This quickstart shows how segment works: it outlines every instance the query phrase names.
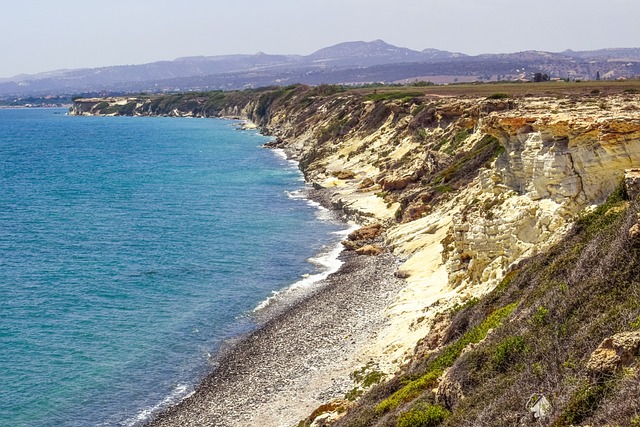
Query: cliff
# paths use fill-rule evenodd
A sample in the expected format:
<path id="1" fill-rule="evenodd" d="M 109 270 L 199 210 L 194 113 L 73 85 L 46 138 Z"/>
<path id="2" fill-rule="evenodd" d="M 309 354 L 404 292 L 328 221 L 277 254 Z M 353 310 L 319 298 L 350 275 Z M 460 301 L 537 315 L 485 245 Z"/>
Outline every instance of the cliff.
<path id="1" fill-rule="evenodd" d="M 403 261 L 395 273 L 407 283 L 387 309 L 388 321 L 364 352 L 390 380 L 370 390 L 336 425 L 511 425 L 520 424 L 569 425 L 606 419 L 618 404 L 618 424 L 630 423 L 638 408 L 624 402 L 627 395 L 638 388 L 637 350 L 633 345 L 623 371 L 616 368 L 604 373 L 588 368 L 590 356 L 605 338 L 637 329 L 640 316 L 637 248 L 631 229 L 637 221 L 637 205 L 621 186 L 626 170 L 640 167 L 640 97 L 635 89 L 581 93 L 525 93 L 452 96 L 434 95 L 424 88 L 392 88 L 350 90 L 329 86 L 295 86 L 258 91 L 75 101 L 71 114 L 110 114 L 192 116 L 197 117 L 234 116 L 251 120 L 276 139 L 269 146 L 284 149 L 298 161 L 309 183 L 330 193 L 330 202 L 356 222 L 376 228 L 381 237 L 353 238 L 346 248 L 383 247 Z M 345 408 L 336 403 L 301 423 L 321 426 Z M 537 417 L 528 413 L 536 397 L 549 403 Z M 495 393 L 498 385 L 513 395 Z"/>

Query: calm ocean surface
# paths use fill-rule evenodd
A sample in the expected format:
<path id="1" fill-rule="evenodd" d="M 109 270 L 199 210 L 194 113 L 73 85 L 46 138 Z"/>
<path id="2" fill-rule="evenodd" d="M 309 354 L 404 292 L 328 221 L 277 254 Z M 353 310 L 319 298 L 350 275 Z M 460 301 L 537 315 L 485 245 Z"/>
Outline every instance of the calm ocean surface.
<path id="1" fill-rule="evenodd" d="M 0 426 L 121 426 L 137 424 L 155 408 L 184 397 L 209 368 L 208 353 L 214 353 L 222 341 L 252 328 L 247 314 L 276 290 L 285 288 L 306 275 L 320 272 L 309 258 L 333 249 L 344 226 L 319 217 L 318 208 L 289 194 L 302 188 L 301 175 L 290 162 L 258 146 L 268 140 L 255 132 L 237 131 L 230 121 L 207 119 L 100 117 L 68 117 L 62 109 L 0 110 Z"/>

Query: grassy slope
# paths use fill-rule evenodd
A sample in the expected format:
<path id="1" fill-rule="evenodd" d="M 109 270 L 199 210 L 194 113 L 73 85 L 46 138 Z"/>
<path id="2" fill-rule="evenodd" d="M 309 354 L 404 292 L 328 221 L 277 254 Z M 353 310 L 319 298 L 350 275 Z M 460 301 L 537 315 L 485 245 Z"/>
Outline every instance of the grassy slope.
<path id="1" fill-rule="evenodd" d="M 393 380 L 370 391 L 336 426 L 401 426 L 405 425 L 488 426 L 538 425 L 529 419 L 525 406 L 530 397 L 537 393 L 544 394 L 552 403 L 553 413 L 542 425 L 565 426 L 592 423 L 596 425 L 640 425 L 640 401 L 632 395 L 640 389 L 640 375 L 632 369 L 612 378 L 594 379 L 587 374 L 585 365 L 590 355 L 603 339 L 615 333 L 640 328 L 640 246 L 628 239 L 628 230 L 637 220 L 638 204 L 624 200 L 623 191 L 617 191 L 604 206 L 580 218 L 571 233 L 548 253 L 526 261 L 505 278 L 499 287 L 479 301 L 451 314 L 451 321 L 440 350 L 429 354 L 417 354 L 413 366 L 406 372 Z M 436 402 L 433 389 L 437 384 L 436 379 L 444 369 L 450 367 L 446 377 L 459 385 L 465 398 L 454 402 Z M 443 416 L 435 420 L 427 416 L 438 408 L 447 409 Z"/>

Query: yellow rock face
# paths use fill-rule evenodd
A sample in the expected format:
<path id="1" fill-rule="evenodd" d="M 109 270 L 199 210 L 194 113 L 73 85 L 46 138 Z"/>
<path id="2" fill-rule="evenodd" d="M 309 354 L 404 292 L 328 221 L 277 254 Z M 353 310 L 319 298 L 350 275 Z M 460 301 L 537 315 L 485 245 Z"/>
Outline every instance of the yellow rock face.
<path id="1" fill-rule="evenodd" d="M 361 107 L 358 100 L 344 94 L 331 99 L 316 115 L 305 115 L 299 111 L 278 115 L 273 127 L 282 130 L 282 138 L 290 141 L 289 150 L 301 159 L 307 179 L 331 191 L 333 203 L 360 224 L 381 223 L 385 225 L 385 245 L 404 261 L 398 267 L 398 276 L 406 278 L 407 285 L 387 312 L 389 324 L 372 344 L 373 351 L 391 366 L 402 361 L 404 352 L 412 349 L 418 339 L 425 335 L 435 314 L 461 301 L 490 291 L 514 263 L 545 250 L 562 237 L 579 211 L 590 205 L 601 203 L 619 185 L 626 169 L 640 168 L 640 95 L 625 95 L 602 97 L 524 98 L 508 101 L 451 98 L 425 99 L 412 105 L 397 101 L 387 101 L 386 111 L 382 103 L 367 102 Z M 487 136 L 495 137 L 503 149 L 492 162 L 474 171 L 474 179 L 459 186 L 441 172 L 462 163 L 465 155 Z M 319 130 L 331 129 L 334 123 L 356 123 L 350 129 L 323 143 L 318 143 Z M 350 171 L 349 179 L 337 179 L 342 171 Z M 377 121 L 381 111 L 387 115 Z"/>

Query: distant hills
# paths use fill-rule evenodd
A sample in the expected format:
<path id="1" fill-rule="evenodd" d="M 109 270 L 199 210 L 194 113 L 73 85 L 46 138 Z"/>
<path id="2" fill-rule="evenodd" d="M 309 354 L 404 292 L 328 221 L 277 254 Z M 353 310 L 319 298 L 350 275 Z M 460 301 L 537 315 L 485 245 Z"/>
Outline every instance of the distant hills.
<path id="1" fill-rule="evenodd" d="M 260 53 L 249 55 L 197 56 L 137 65 L 127 65 L 55 71 L 31 75 L 20 75 L 0 80 L 0 97 L 36 96 L 104 92 L 170 92 L 175 91 L 226 90 L 298 83 L 315 84 L 352 84 L 406 82 L 421 80 L 437 82 L 515 80 L 531 80 L 535 73 L 544 73 L 552 78 L 575 79 L 613 79 L 640 76 L 640 48 L 618 49 L 606 49 L 591 51 L 566 51 L 558 53 L 535 51 L 499 54 L 486 54 L 474 56 L 434 49 L 418 51 L 391 45 L 380 40 L 369 42 L 347 42 L 324 48 L 309 55 L 275 55 Z"/>

